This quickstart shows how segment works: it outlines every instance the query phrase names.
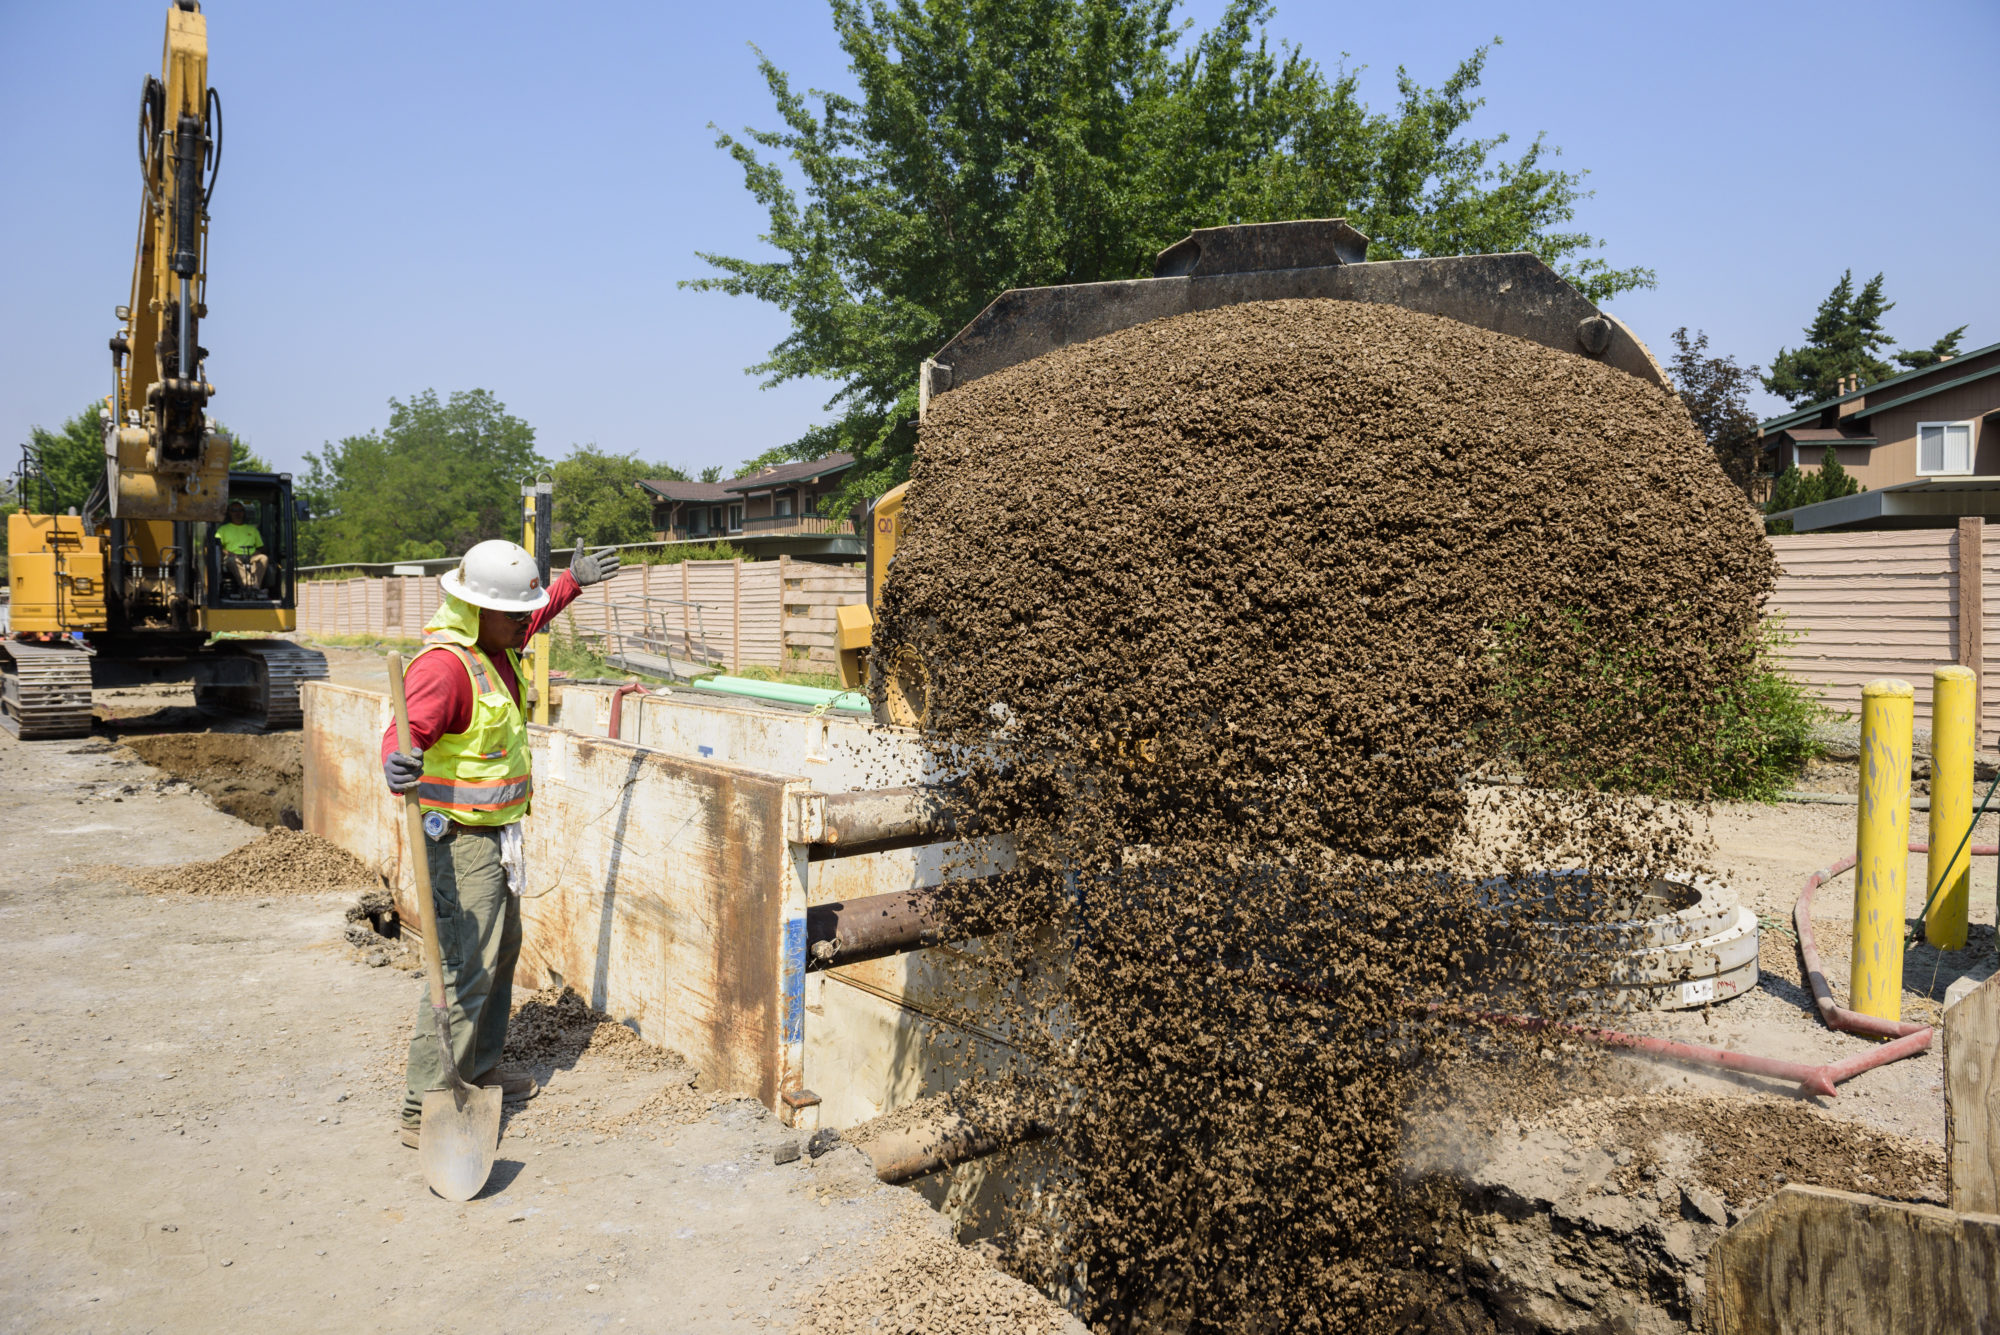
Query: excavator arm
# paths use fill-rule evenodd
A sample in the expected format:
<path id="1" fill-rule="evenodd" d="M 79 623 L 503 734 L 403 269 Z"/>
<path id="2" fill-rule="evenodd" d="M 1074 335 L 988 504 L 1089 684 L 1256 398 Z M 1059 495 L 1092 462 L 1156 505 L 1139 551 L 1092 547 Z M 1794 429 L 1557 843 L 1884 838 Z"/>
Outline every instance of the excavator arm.
<path id="1" fill-rule="evenodd" d="M 119 308 L 120 332 L 111 339 L 115 388 L 106 413 L 105 442 L 109 511 L 115 519 L 221 520 L 227 504 L 230 442 L 216 431 L 205 410 L 214 390 L 205 377 L 205 351 L 199 341 L 205 303 L 208 206 L 221 153 L 220 100 L 207 82 L 208 43 L 205 19 L 196 0 L 178 0 L 168 12 L 161 75 L 147 78 L 140 97 L 139 154 L 144 188 L 129 305 Z"/>

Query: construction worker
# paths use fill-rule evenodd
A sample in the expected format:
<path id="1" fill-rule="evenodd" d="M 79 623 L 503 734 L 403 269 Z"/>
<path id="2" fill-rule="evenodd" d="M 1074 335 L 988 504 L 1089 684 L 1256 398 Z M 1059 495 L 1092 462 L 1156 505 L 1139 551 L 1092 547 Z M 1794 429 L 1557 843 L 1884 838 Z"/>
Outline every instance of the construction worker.
<path id="1" fill-rule="evenodd" d="M 577 552 L 569 570 L 543 589 L 533 555 L 513 542 L 494 540 L 476 544 L 441 581 L 445 601 L 426 626 L 427 646 L 408 664 L 405 680 L 413 752 L 399 750 L 394 722 L 384 732 L 380 751 L 388 788 L 399 795 L 416 787 L 421 805 L 456 1064 L 467 1082 L 501 1089 L 507 1099 L 532 1097 L 536 1087 L 526 1067 L 500 1062 L 511 1006 L 511 984 L 521 944 L 519 898 L 525 879 L 521 822 L 530 810 L 531 774 L 517 651 L 589 585 L 613 575 L 621 564 L 614 548 Z M 445 1086 L 427 990 L 420 996 L 401 1114 L 402 1143 L 417 1146 L 424 1093 Z"/>
<path id="2" fill-rule="evenodd" d="M 227 521 L 214 530 L 214 538 L 222 549 L 222 559 L 241 590 L 246 593 L 268 592 L 274 571 L 269 557 L 263 550 L 263 534 L 247 521 L 247 510 L 241 501 L 232 501 L 227 508 Z"/>

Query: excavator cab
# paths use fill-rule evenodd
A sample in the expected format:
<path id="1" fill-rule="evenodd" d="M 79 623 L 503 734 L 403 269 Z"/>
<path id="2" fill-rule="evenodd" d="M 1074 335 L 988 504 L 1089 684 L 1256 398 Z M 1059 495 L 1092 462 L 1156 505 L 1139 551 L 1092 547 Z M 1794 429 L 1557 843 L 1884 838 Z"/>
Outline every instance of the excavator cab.
<path id="1" fill-rule="evenodd" d="M 295 563 L 297 511 L 289 475 L 233 472 L 229 475 L 229 508 L 222 523 L 192 524 L 201 561 L 200 602 L 206 608 L 291 608 L 295 606 Z M 246 559 L 235 559 L 226 537 L 237 546 L 244 546 L 240 528 L 255 528 L 259 540 L 255 554 L 244 554 Z M 229 517 L 239 503 L 243 508 L 242 524 L 236 525 Z"/>

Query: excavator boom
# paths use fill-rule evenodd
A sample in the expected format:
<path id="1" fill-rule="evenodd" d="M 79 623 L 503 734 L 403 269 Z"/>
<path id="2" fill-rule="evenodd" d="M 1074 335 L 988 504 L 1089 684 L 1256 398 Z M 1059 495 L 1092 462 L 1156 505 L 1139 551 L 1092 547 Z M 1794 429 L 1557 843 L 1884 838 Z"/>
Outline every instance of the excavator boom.
<path id="1" fill-rule="evenodd" d="M 111 341 L 115 386 L 105 436 L 109 512 L 115 518 L 219 521 L 226 510 L 230 442 L 215 430 L 205 411 L 214 389 L 207 381 L 199 328 L 205 315 L 208 206 L 221 153 L 220 99 L 207 83 L 207 24 L 195 0 L 179 0 L 167 15 L 161 75 L 147 78 L 142 91 L 139 130 L 140 166 L 144 185 L 130 301 L 119 312 L 123 327 Z"/>
<path id="2" fill-rule="evenodd" d="M 0 726 L 25 739 L 83 736 L 92 728 L 92 689 L 187 682 L 202 709 L 247 716 L 267 728 L 300 726 L 300 683 L 327 676 L 323 654 L 270 636 L 294 629 L 298 511 L 288 475 L 230 471 L 233 444 L 206 413 L 212 394 L 199 335 L 206 315 L 209 206 L 221 153 L 221 101 L 208 83 L 208 34 L 198 0 L 175 0 L 167 14 L 161 71 L 143 84 L 137 138 L 143 187 L 129 302 L 116 310 L 121 326 L 110 342 L 115 377 L 102 411 L 105 466 L 101 484 L 87 496 L 43 496 L 41 507 L 7 516 L 11 624 L 0 636 Z M 29 457 L 22 477 L 47 481 Z"/>

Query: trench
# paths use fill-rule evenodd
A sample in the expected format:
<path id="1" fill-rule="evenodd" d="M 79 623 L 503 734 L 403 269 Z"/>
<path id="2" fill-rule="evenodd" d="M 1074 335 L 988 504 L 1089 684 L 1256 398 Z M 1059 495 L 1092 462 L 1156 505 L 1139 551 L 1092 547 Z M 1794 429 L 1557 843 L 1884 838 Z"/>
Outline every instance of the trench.
<path id="1" fill-rule="evenodd" d="M 264 734 L 202 732 L 175 732 L 123 736 L 120 744 L 137 754 L 143 761 L 202 792 L 220 810 L 258 828 L 302 829 L 302 734 L 295 732 Z"/>

